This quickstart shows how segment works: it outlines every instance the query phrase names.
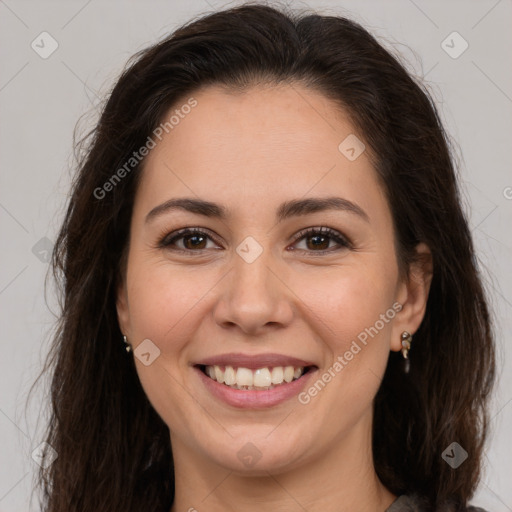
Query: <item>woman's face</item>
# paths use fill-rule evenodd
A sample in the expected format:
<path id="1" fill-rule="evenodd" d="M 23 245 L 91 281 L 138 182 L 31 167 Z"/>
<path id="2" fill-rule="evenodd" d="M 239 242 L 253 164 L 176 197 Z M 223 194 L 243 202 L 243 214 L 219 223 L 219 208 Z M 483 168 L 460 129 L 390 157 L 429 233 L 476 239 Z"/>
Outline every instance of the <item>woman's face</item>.
<path id="1" fill-rule="evenodd" d="M 135 349 L 135 364 L 143 387 L 151 403 L 169 427 L 174 455 L 185 452 L 199 462 L 253 474 L 263 471 L 280 472 L 328 455 L 369 445 L 373 398 L 379 388 L 390 350 L 399 350 L 402 330 L 414 331 L 421 321 L 425 296 L 399 280 L 390 209 L 358 132 L 324 96 L 295 84 L 276 87 L 256 87 L 238 95 L 210 86 L 193 95 L 198 104 L 184 110 L 147 157 L 134 205 L 126 274 L 118 296 L 118 313 L 121 329 Z M 195 228 L 200 234 L 176 234 L 185 228 Z M 186 198 L 181 207 L 171 207 L 169 201 Z M 191 206 L 196 202 L 216 203 L 212 206 Z M 235 385 L 257 386 L 253 389 L 235 389 Z M 331 232 L 317 233 L 322 226 Z"/>

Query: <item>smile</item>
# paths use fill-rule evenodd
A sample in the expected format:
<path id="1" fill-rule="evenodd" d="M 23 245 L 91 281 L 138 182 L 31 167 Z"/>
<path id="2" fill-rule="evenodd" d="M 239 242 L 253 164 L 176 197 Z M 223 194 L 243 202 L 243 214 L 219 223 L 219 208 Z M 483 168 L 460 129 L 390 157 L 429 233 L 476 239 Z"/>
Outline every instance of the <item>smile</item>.
<path id="1" fill-rule="evenodd" d="M 298 379 L 305 373 L 309 371 L 309 367 L 280 366 L 252 369 L 241 367 L 210 365 L 204 366 L 199 367 L 209 378 L 217 382 L 233 389 L 250 391 L 252 390 L 261 391 L 274 389 L 274 388 Z"/>
<path id="2" fill-rule="evenodd" d="M 263 409 L 275 406 L 295 397 L 305 388 L 312 377 L 319 369 L 315 366 L 269 366 L 250 369 L 242 366 L 196 365 L 193 368 L 209 396 L 230 406 L 243 409 Z"/>

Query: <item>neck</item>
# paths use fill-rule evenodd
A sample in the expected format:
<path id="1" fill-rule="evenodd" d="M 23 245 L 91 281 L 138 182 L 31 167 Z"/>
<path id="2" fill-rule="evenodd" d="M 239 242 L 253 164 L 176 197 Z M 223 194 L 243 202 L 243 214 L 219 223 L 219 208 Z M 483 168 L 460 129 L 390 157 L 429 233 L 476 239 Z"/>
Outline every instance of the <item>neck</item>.
<path id="1" fill-rule="evenodd" d="M 311 512 L 353 512 L 370 510 L 384 512 L 396 498 L 379 480 L 374 470 L 371 446 L 371 417 L 341 440 L 317 454 L 301 465 L 283 472 L 275 473 L 269 470 L 263 476 L 249 476 L 237 473 L 218 465 L 171 437 L 175 471 L 175 499 L 170 512 L 194 511 L 225 512 L 237 511 L 256 512 L 263 510 L 272 510 L 276 512 L 287 512 L 291 510 L 307 510 Z"/>

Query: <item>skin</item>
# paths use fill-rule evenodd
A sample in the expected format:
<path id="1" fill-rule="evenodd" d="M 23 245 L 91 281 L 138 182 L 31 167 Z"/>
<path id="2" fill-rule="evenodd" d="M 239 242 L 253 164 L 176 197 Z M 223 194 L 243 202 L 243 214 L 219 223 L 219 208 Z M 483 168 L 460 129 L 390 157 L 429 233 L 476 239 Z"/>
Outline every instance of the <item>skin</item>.
<path id="1" fill-rule="evenodd" d="M 383 376 L 390 350 L 401 350 L 400 333 L 417 331 L 424 314 L 430 281 L 428 267 L 414 266 L 407 281 L 399 278 L 390 209 L 366 151 L 350 162 L 337 148 L 353 132 L 364 141 L 345 116 L 325 96 L 296 84 L 275 86 L 255 86 L 239 94 L 212 85 L 193 94 L 199 104 L 167 134 L 148 155 L 134 205 L 126 272 L 118 292 L 117 310 L 121 329 L 135 349 L 145 339 L 150 339 L 162 353 L 148 367 L 135 358 L 138 375 L 149 400 L 169 427 L 175 467 L 176 496 L 171 511 L 319 511 L 326 512 L 384 510 L 397 498 L 376 478 L 371 449 L 372 403 Z M 205 357 L 232 352 L 251 354 L 274 352 L 314 361 L 322 375 L 365 329 L 375 324 L 397 301 L 403 307 L 308 404 L 299 403 L 296 396 L 274 407 L 259 410 L 237 409 L 210 396 L 191 365 Z M 329 210 L 276 222 L 275 209 L 286 200 L 335 195 L 354 202 L 368 214 L 369 222 L 351 212 Z M 179 210 L 167 212 L 146 222 L 144 217 L 158 205 L 176 197 L 194 197 L 219 203 L 230 209 L 231 217 L 221 220 Z M 216 238 L 176 240 L 175 248 L 189 251 L 185 254 L 157 246 L 162 237 L 185 227 L 199 227 Z M 327 226 L 352 240 L 350 249 L 329 238 L 318 249 L 312 234 L 296 240 L 295 236 L 303 228 Z M 248 235 L 260 244 L 264 252 L 249 265 L 235 250 Z M 236 454 L 250 441 L 262 456 L 254 466 L 246 467 Z M 428 248 L 421 243 L 416 250 L 428 257 Z M 318 250 L 332 251 L 318 256 Z"/>

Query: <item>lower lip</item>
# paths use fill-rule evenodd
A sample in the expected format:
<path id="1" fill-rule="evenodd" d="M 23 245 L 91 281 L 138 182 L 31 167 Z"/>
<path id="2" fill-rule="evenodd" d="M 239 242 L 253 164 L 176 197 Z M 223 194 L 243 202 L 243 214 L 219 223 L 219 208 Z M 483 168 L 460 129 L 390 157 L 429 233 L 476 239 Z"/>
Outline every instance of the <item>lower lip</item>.
<path id="1" fill-rule="evenodd" d="M 193 367 L 210 393 L 219 399 L 228 404 L 235 407 L 255 409 L 271 407 L 279 404 L 299 394 L 311 377 L 316 371 L 316 369 L 311 369 L 305 374 L 299 378 L 289 383 L 283 383 L 269 390 L 238 390 L 217 382 L 209 377 L 198 367 Z"/>

